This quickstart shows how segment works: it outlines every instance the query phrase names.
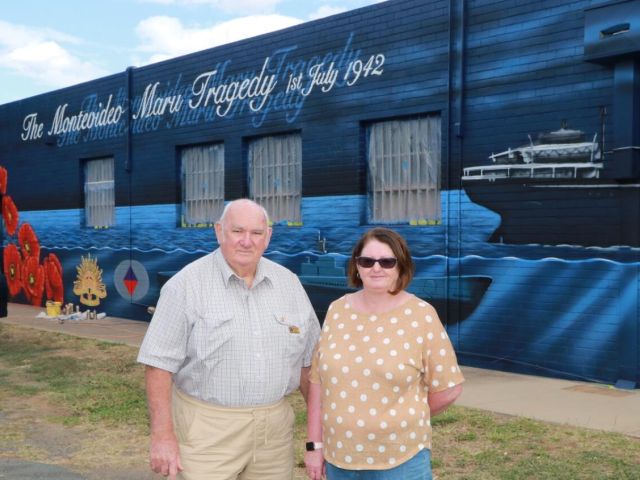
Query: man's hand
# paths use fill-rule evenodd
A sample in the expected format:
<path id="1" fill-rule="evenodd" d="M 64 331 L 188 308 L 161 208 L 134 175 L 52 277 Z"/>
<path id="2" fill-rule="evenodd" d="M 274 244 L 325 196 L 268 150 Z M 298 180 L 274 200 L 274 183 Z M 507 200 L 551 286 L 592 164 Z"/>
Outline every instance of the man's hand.
<path id="1" fill-rule="evenodd" d="M 150 418 L 151 441 L 150 452 L 150 468 L 155 472 L 175 480 L 177 473 L 183 470 L 180 459 L 177 439 L 174 430 L 171 412 L 172 373 L 158 368 L 147 366 L 145 370 L 146 389 Z"/>
<path id="2" fill-rule="evenodd" d="M 178 444 L 174 434 L 159 436 L 152 435 L 150 451 L 150 466 L 153 471 L 164 476 L 168 476 L 171 480 L 175 480 L 177 473 L 183 470 L 180 459 Z"/>

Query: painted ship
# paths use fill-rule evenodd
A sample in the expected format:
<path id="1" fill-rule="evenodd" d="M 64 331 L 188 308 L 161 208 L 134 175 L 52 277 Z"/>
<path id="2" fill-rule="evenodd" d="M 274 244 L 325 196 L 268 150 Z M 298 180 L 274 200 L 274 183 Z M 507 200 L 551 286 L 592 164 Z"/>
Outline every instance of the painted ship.
<path id="1" fill-rule="evenodd" d="M 407 288 L 409 292 L 429 302 L 437 311 L 443 324 L 453 324 L 465 319 L 473 312 L 492 282 L 491 277 L 479 275 L 453 275 L 451 276 L 416 276 Z M 319 256 L 316 262 L 307 261 L 301 264 L 299 278 L 306 291 L 321 322 L 323 321 L 330 303 L 347 293 L 358 290 L 348 285 L 346 275 L 345 268 L 337 265 L 334 255 Z"/>
<path id="2" fill-rule="evenodd" d="M 623 245 L 638 247 L 638 232 L 633 229 L 621 229 L 621 215 L 637 215 L 636 197 L 639 184 L 620 183 L 607 179 L 604 174 L 606 165 L 596 135 L 586 141 L 583 131 L 563 128 L 539 135 L 536 141 L 530 140 L 528 144 L 489 155 L 490 164 L 463 168 L 463 187 L 472 201 L 501 215 L 501 224 L 490 238 L 490 242 L 515 244 L 569 245 L 606 247 Z"/>

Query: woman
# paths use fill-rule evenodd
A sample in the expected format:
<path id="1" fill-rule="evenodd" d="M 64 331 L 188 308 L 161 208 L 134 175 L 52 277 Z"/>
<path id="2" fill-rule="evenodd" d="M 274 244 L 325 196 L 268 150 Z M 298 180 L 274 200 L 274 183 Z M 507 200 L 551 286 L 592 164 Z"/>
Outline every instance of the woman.
<path id="1" fill-rule="evenodd" d="M 461 394 L 463 378 L 453 348 L 434 308 L 405 290 L 413 276 L 414 266 L 405 241 L 399 234 L 387 228 L 374 228 L 363 235 L 354 248 L 348 266 L 348 279 L 352 285 L 362 288 L 333 302 L 327 313 L 311 369 L 308 411 L 306 469 L 311 480 L 319 480 L 325 476 L 330 480 L 354 479 L 369 480 L 428 480 L 432 478 L 430 461 L 431 431 L 430 418 L 445 410 Z"/>

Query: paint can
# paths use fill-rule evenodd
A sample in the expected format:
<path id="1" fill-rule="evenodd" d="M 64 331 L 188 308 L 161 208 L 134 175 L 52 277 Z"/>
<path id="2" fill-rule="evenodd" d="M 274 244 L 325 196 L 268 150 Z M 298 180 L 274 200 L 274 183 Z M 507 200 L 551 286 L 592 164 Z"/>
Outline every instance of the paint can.
<path id="1" fill-rule="evenodd" d="M 46 310 L 47 316 L 51 317 L 55 317 L 60 316 L 61 312 L 61 302 L 50 301 L 46 301 Z"/>

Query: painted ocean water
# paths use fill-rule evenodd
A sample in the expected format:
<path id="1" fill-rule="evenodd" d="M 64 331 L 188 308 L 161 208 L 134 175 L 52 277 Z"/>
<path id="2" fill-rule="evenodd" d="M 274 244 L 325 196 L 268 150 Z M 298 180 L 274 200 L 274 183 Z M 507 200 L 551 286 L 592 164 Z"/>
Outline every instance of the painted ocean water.
<path id="1" fill-rule="evenodd" d="M 572 378 L 580 378 L 613 383 L 624 374 L 625 363 L 632 368 L 639 363 L 637 348 L 629 347 L 628 335 L 637 339 L 638 298 L 640 250 L 626 247 L 590 248 L 570 246 L 488 244 L 487 239 L 499 224 L 499 216 L 470 202 L 463 191 L 443 193 L 443 222 L 432 226 L 396 226 L 408 240 L 414 256 L 417 277 L 440 277 L 477 276 L 490 278 L 490 284 L 462 321 L 456 321 L 456 300 L 439 303 L 439 310 L 462 361 L 472 365 Z M 116 227 L 104 230 L 81 228 L 82 211 L 61 211 L 21 212 L 20 221 L 32 223 L 43 249 L 43 255 L 53 251 L 62 261 L 66 301 L 79 302 L 72 288 L 82 259 L 89 255 L 97 261 L 108 296 L 96 309 L 110 315 L 149 320 L 147 307 L 156 303 L 163 277 L 216 248 L 216 242 L 211 228 L 186 229 L 176 226 L 176 205 L 118 207 Z M 337 268 L 344 267 L 354 241 L 370 226 L 361 219 L 365 198 L 356 197 L 307 199 L 302 207 L 306 227 L 275 226 L 273 240 L 266 256 L 300 274 L 303 265 L 331 255 Z M 133 291 L 123 287 L 123 278 L 133 272 L 135 280 Z M 4 243 L 17 242 L 16 238 L 7 238 Z"/>

